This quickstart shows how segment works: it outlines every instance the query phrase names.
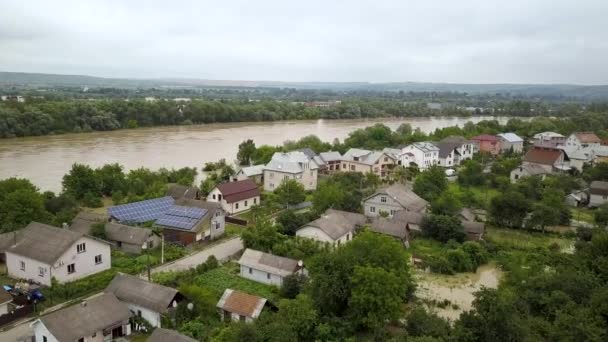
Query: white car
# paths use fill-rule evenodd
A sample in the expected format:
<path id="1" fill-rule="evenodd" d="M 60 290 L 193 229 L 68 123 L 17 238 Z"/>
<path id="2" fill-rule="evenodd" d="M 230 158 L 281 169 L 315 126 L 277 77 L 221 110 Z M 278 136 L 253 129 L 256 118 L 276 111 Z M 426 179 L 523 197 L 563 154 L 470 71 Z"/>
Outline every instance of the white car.
<path id="1" fill-rule="evenodd" d="M 447 177 L 451 177 L 456 175 L 456 171 L 453 169 L 447 169 L 446 168 L 445 173 Z"/>

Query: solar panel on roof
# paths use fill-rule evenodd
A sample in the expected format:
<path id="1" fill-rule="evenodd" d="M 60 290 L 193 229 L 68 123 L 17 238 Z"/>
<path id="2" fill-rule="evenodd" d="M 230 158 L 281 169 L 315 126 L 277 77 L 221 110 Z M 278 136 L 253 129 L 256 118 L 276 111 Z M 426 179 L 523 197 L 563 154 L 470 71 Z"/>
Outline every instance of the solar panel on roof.
<path id="1" fill-rule="evenodd" d="M 179 206 L 172 206 L 169 210 L 156 220 L 156 224 L 162 226 L 181 229 L 190 230 L 194 228 L 207 213 L 207 209 Z"/>
<path id="2" fill-rule="evenodd" d="M 174 203 L 174 199 L 170 196 L 121 205 L 115 206 L 108 208 L 108 212 L 111 217 L 113 217 L 122 222 L 130 222 L 141 223 L 156 220 L 170 209 Z"/>

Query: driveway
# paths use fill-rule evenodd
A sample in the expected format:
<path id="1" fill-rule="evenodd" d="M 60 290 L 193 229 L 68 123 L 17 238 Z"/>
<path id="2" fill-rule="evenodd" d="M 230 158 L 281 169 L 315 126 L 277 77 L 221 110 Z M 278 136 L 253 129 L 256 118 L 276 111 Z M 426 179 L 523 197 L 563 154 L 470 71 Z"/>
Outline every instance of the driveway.
<path id="1" fill-rule="evenodd" d="M 155 273 L 169 271 L 184 271 L 193 268 L 207 260 L 213 254 L 218 261 L 225 260 L 241 251 L 244 248 L 243 243 L 239 236 L 234 238 L 210 247 L 201 251 L 183 258 L 159 266 L 152 269 L 150 273 Z"/>

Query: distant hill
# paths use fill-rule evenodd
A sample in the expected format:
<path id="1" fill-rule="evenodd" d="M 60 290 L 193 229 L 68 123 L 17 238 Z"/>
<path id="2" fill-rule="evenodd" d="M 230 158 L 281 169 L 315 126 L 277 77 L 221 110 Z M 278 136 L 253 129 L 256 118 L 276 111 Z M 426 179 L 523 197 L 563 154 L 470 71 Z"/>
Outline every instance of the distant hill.
<path id="1" fill-rule="evenodd" d="M 153 79 L 106 78 L 81 75 L 67 75 L 32 73 L 6 72 L 0 72 L 0 86 L 52 87 L 56 86 L 85 87 L 145 88 L 160 87 L 257 87 L 346 90 L 425 92 L 452 92 L 476 94 L 505 94 L 547 97 L 566 97 L 577 98 L 591 101 L 608 100 L 608 85 L 597 85 L 589 86 L 565 84 L 467 84 L 445 83 L 404 82 L 386 83 L 354 82 L 296 82 L 262 81 L 216 80 L 177 78 Z"/>

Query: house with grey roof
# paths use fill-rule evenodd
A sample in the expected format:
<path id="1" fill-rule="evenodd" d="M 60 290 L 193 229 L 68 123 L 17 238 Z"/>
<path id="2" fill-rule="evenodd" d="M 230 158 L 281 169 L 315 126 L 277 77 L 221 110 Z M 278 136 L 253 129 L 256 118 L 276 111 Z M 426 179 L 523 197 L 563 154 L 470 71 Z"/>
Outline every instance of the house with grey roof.
<path id="1" fill-rule="evenodd" d="M 534 163 L 530 163 L 526 164 L 522 164 L 515 169 L 511 171 L 510 175 L 510 179 L 512 183 L 516 183 L 519 179 L 532 176 L 539 176 L 543 178 L 549 173 L 546 169 L 539 165 Z"/>
<path id="2" fill-rule="evenodd" d="M 32 323 L 35 340 L 44 342 L 69 341 L 105 341 L 116 340 L 131 334 L 131 328 L 129 322 L 131 313 L 127 307 L 111 293 L 104 293 L 67 307 L 63 308 L 41 317 Z"/>
<path id="3" fill-rule="evenodd" d="M 417 166 L 421 170 L 425 170 L 430 167 L 439 163 L 439 153 L 440 149 L 432 142 L 416 142 L 402 148 L 400 156 L 401 160 L 401 164 L 407 167 L 410 166 Z"/>
<path id="4" fill-rule="evenodd" d="M 225 322 L 231 322 L 229 321 L 250 323 L 257 319 L 263 310 L 267 303 L 267 299 L 232 289 L 226 289 L 216 306 L 218 308 L 220 315 L 220 319 Z"/>
<path id="5" fill-rule="evenodd" d="M 249 179 L 253 181 L 258 185 L 263 185 L 263 179 L 265 164 L 260 164 L 258 165 L 248 166 L 240 169 L 232 178 L 233 182 Z"/>
<path id="6" fill-rule="evenodd" d="M 354 213 L 332 209 L 329 209 L 317 219 L 304 225 L 296 231 L 296 236 L 307 238 L 336 245 L 347 243 L 354 238 L 355 230 L 366 224 L 367 220 L 364 215 L 358 213 Z"/>
<path id="7" fill-rule="evenodd" d="M 340 171 L 340 167 L 342 156 L 339 152 L 335 151 L 329 151 L 327 152 L 323 152 L 319 154 L 319 158 L 323 166 L 320 171 L 330 174 Z"/>
<path id="8" fill-rule="evenodd" d="M 190 337 L 182 334 L 176 331 L 162 328 L 156 328 L 150 336 L 146 341 L 149 342 L 196 342 L 198 341 Z"/>
<path id="9" fill-rule="evenodd" d="M 152 229 L 125 225 L 114 222 L 109 222 L 105 224 L 105 239 L 109 241 L 118 249 L 126 253 L 134 254 L 138 254 L 142 252 L 142 250 L 151 249 L 160 246 L 160 237 L 153 233 Z"/>
<path id="10" fill-rule="evenodd" d="M 373 194 L 363 200 L 364 212 L 365 216 L 372 217 L 380 216 L 382 212 L 385 212 L 390 218 L 397 212 L 403 210 L 411 212 L 425 212 L 428 206 L 428 202 L 419 196 L 408 186 L 398 183 L 392 185 L 378 190 Z"/>
<path id="11" fill-rule="evenodd" d="M 254 281 L 270 285 L 281 286 L 285 277 L 300 271 L 304 272 L 302 262 L 297 260 L 278 256 L 247 248 L 242 255 L 238 262 L 240 266 L 240 276 Z"/>
<path id="12" fill-rule="evenodd" d="M 91 212 L 81 211 L 74 218 L 68 228 L 73 231 L 84 234 L 90 234 L 93 225 L 99 223 L 107 222 L 108 220 L 107 215 L 94 213 Z"/>
<path id="13" fill-rule="evenodd" d="M 373 151 L 355 148 L 350 148 L 342 157 L 342 161 L 340 170 L 343 172 L 352 172 L 373 173 L 382 179 L 388 178 L 391 174 L 395 166 L 399 164 L 399 161 L 390 153 L 386 153 L 382 151 Z"/>
<path id="14" fill-rule="evenodd" d="M 128 307 L 133 314 L 145 320 L 153 327 L 161 327 L 161 317 L 172 309 L 176 308 L 185 298 L 175 289 L 146 281 L 138 277 L 125 274 L 119 273 L 113 279 L 103 292 L 107 293 L 111 293 Z"/>
<path id="15" fill-rule="evenodd" d="M 511 151 L 515 153 L 522 153 L 523 151 L 524 139 L 512 132 L 504 133 L 497 134 L 497 137 L 500 141 L 500 148 L 502 152 Z"/>
<path id="16" fill-rule="evenodd" d="M 304 153 L 300 151 L 292 151 L 290 152 L 276 152 L 268 164 L 264 167 L 264 177 L 263 182 L 265 191 L 273 191 L 280 186 L 281 182 L 291 179 L 295 180 L 304 186 L 305 190 L 315 190 L 317 186 L 317 178 L 319 167 L 315 160 Z"/>
<path id="17" fill-rule="evenodd" d="M 200 190 L 196 187 L 177 184 L 172 184 L 167 187 L 166 195 L 171 197 L 176 200 L 184 198 L 186 199 L 199 200 L 201 199 Z"/>
<path id="18" fill-rule="evenodd" d="M 608 202 L 608 182 L 602 181 L 592 181 L 589 187 L 589 207 L 598 207 L 607 202 Z"/>
<path id="19" fill-rule="evenodd" d="M 12 278 L 30 280 L 47 286 L 51 286 L 51 279 L 55 278 L 59 283 L 63 283 L 75 280 L 109 269 L 111 265 L 111 252 L 109 243 L 81 233 L 59 228 L 36 222 L 32 222 L 21 231 L 15 244 L 6 249 L 6 263 L 8 275 Z"/>
<path id="20" fill-rule="evenodd" d="M 450 136 L 443 139 L 435 145 L 439 148 L 438 165 L 445 167 L 452 167 L 460 165 L 465 160 L 472 159 L 474 152 L 474 146 L 472 142 L 465 138 L 460 136 Z"/>

